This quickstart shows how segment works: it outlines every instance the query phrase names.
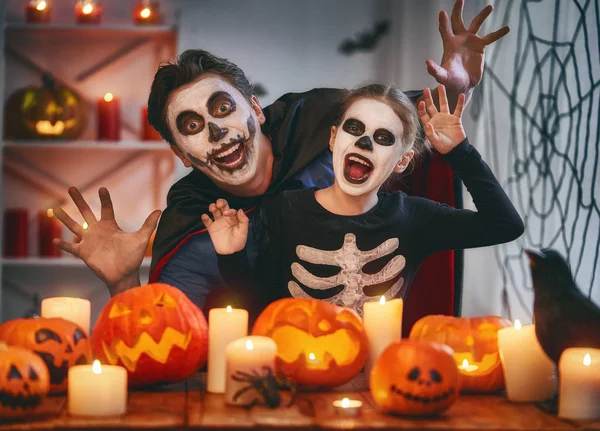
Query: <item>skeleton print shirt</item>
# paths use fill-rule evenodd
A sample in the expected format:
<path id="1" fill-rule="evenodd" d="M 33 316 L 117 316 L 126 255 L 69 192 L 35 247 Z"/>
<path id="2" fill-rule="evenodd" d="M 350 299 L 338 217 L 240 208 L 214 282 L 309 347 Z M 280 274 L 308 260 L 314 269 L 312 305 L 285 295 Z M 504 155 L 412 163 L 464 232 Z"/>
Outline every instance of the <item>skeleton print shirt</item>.
<path id="1" fill-rule="evenodd" d="M 336 215 L 323 208 L 315 198 L 315 189 L 283 192 L 263 207 L 268 235 L 255 272 L 250 269 L 245 252 L 219 256 L 219 269 L 226 283 L 236 289 L 253 290 L 253 295 L 262 299 L 264 304 L 285 296 L 316 298 L 352 308 L 362 315 L 363 303 L 379 299 L 382 294 L 388 299 L 405 296 L 420 264 L 430 254 L 438 250 L 473 248 L 497 244 L 514 240 L 522 234 L 524 229 L 522 220 L 493 174 L 476 149 L 465 140 L 444 157 L 455 173 L 460 176 L 473 198 L 477 211 L 458 209 L 423 198 L 409 196 L 402 192 L 380 193 L 377 205 L 364 214 L 353 216 Z"/>

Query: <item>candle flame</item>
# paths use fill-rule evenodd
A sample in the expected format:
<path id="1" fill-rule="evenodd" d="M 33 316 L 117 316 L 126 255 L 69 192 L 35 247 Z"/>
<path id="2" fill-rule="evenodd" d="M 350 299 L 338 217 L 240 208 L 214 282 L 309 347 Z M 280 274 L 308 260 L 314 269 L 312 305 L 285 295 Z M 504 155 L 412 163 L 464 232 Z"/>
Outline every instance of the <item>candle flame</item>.
<path id="1" fill-rule="evenodd" d="M 382 295 L 380 299 L 379 303 L 383 305 L 384 303 L 385 305 L 386 301 L 385 296 Z"/>
<path id="2" fill-rule="evenodd" d="M 99 360 L 94 360 L 92 367 L 92 370 L 94 374 L 101 374 L 102 369 L 101 364 Z"/>
<path id="3" fill-rule="evenodd" d="M 309 352 L 309 360 L 314 361 L 316 360 L 316 356 L 315 354 L 311 352 L 310 354 Z"/>
<path id="4" fill-rule="evenodd" d="M 251 340 L 247 340 L 245 344 L 246 349 L 249 350 L 253 350 L 254 348 L 254 346 Z"/>
<path id="5" fill-rule="evenodd" d="M 140 16 L 143 18 L 149 18 L 151 14 L 151 9 L 147 7 L 140 11 Z"/>
<path id="6" fill-rule="evenodd" d="M 514 328 L 517 330 L 521 330 L 522 326 L 522 325 L 519 319 L 516 319 L 514 324 Z"/>
<path id="7" fill-rule="evenodd" d="M 348 408 L 350 405 L 350 400 L 348 398 L 344 398 L 341 403 L 341 404 L 343 408 Z"/>
<path id="8" fill-rule="evenodd" d="M 469 363 L 467 359 L 464 359 L 462 363 L 462 367 L 464 368 L 468 368 L 469 367 Z"/>
<path id="9" fill-rule="evenodd" d="M 591 357 L 589 353 L 586 353 L 583 360 L 583 364 L 586 366 L 590 366 L 591 364 Z"/>
<path id="10" fill-rule="evenodd" d="M 54 213 L 52 208 L 51 208 L 47 210 L 47 216 L 50 218 L 54 216 Z"/>
<path id="11" fill-rule="evenodd" d="M 232 307 L 228 305 L 226 308 L 226 312 L 228 313 L 232 313 Z"/>
<path id="12" fill-rule="evenodd" d="M 46 9 L 47 5 L 46 1 L 41 1 L 36 5 L 36 9 L 39 11 L 44 11 L 42 10 Z"/>
<path id="13" fill-rule="evenodd" d="M 94 7 L 92 4 L 88 3 L 82 9 L 83 14 L 89 15 L 90 14 L 93 12 Z"/>
<path id="14" fill-rule="evenodd" d="M 84 222 L 82 226 L 85 231 L 86 228 L 87 230 L 89 226 L 87 222 Z"/>
<path id="15" fill-rule="evenodd" d="M 112 101 L 114 97 L 112 93 L 106 93 L 104 97 L 104 99 L 106 102 L 110 102 Z"/>

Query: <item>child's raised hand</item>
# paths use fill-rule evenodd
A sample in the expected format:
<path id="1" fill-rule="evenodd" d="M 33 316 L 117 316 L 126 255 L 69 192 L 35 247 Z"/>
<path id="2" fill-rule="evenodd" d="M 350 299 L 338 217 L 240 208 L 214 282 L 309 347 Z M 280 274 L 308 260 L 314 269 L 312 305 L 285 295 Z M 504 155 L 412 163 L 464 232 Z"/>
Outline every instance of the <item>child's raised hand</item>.
<path id="1" fill-rule="evenodd" d="M 465 100 L 464 94 L 459 95 L 456 108 L 453 114 L 450 113 L 444 85 L 439 85 L 438 90 L 440 110 L 437 109 L 432 98 L 431 92 L 427 87 L 424 91 L 424 101 L 421 101 L 418 106 L 418 113 L 425 127 L 427 137 L 438 152 L 444 154 L 449 152 L 466 138 L 461 119 Z"/>
<path id="2" fill-rule="evenodd" d="M 214 219 L 213 221 L 207 214 L 202 214 L 202 220 L 206 227 L 217 253 L 222 255 L 231 254 L 240 251 L 245 247 L 248 233 L 249 220 L 243 210 L 237 210 L 229 208 L 227 201 L 223 199 L 218 199 L 216 203 L 211 203 L 208 208 Z"/>

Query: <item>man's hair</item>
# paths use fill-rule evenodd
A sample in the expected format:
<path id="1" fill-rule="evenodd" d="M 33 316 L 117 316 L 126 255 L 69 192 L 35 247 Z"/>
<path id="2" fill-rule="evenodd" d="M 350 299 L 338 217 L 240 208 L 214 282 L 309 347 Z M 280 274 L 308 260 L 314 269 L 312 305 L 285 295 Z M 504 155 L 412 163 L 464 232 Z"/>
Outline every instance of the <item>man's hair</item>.
<path id="1" fill-rule="evenodd" d="M 194 81 L 203 75 L 210 73 L 218 75 L 239 90 L 249 101 L 254 93 L 253 88 L 242 70 L 235 64 L 227 60 L 213 55 L 203 50 L 186 50 L 173 61 L 160 66 L 154 77 L 148 101 L 148 121 L 160 134 L 166 141 L 173 145 L 175 144 L 166 119 L 167 102 L 171 93 L 175 90 Z"/>

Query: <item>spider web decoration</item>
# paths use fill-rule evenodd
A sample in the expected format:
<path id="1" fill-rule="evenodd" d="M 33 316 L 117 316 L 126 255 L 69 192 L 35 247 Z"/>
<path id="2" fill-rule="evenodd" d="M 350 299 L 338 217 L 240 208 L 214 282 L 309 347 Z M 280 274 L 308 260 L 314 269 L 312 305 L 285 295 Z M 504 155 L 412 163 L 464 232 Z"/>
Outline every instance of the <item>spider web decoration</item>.
<path id="1" fill-rule="evenodd" d="M 599 0 L 511 0 L 495 2 L 494 22 L 487 23 L 490 29 L 510 24 L 512 33 L 487 50 L 484 80 L 476 91 L 469 109 L 472 117 L 478 121 L 478 144 L 524 221 L 526 228 L 525 234 L 515 242 L 495 248 L 495 256 L 502 275 L 503 313 L 512 319 L 515 314 L 532 316 L 533 297 L 529 265 L 522 252 L 524 248 L 553 248 L 567 256 L 579 288 L 596 302 L 600 302 L 600 181 L 599 177 L 600 69 L 600 19 Z"/>

